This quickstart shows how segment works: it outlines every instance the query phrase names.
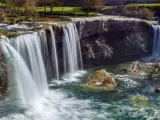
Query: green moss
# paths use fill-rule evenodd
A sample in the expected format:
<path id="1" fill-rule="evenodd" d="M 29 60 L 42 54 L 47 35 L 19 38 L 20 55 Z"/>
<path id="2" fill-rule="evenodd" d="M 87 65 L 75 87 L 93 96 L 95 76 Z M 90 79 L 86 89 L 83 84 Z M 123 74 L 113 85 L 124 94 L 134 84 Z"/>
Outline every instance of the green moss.
<path id="1" fill-rule="evenodd" d="M 16 32 L 12 32 L 0 31 L 0 35 L 3 35 L 8 37 L 9 38 L 13 38 L 19 36 L 20 34 Z"/>
<path id="2" fill-rule="evenodd" d="M 153 4 L 138 4 L 139 6 L 146 7 L 160 7 L 160 3 L 157 3 Z"/>
<path id="3" fill-rule="evenodd" d="M 130 100 L 132 104 L 137 106 L 138 107 L 148 107 L 149 105 L 149 103 L 148 98 L 142 95 L 138 95 L 136 96 L 131 96 Z"/>
<path id="4" fill-rule="evenodd" d="M 112 90 L 104 86 L 97 86 L 91 85 L 87 83 L 81 85 L 83 88 L 88 90 L 89 91 L 105 91 Z"/>
<path id="5" fill-rule="evenodd" d="M 160 78 L 160 74 L 152 74 L 152 77 L 155 78 Z"/>

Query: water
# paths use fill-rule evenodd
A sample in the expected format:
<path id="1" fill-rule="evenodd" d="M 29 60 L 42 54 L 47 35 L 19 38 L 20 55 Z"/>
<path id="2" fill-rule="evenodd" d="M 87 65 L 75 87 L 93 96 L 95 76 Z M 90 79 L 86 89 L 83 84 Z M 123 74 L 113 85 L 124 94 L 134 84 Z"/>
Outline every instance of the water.
<path id="1" fill-rule="evenodd" d="M 156 25 L 155 27 L 154 25 L 154 41 L 153 52 L 152 56 L 153 54 L 153 57 L 158 58 L 160 58 L 160 25 Z"/>
<path id="2" fill-rule="evenodd" d="M 40 39 L 41 48 L 42 54 L 43 59 L 45 67 L 46 67 L 46 72 L 48 76 L 52 75 L 53 74 L 51 64 L 50 53 L 49 55 L 48 45 L 46 37 L 46 32 L 43 30 L 42 30 L 38 32 L 38 35 Z"/>
<path id="3" fill-rule="evenodd" d="M 47 76 L 46 73 L 43 59 L 42 54 L 41 47 L 41 40 L 37 32 L 36 33 L 23 35 L 20 36 L 15 39 L 10 40 L 10 44 L 15 48 L 25 61 L 30 70 L 34 80 L 36 82 L 38 89 L 39 93 L 42 95 L 44 95 L 48 90 Z"/>
<path id="4" fill-rule="evenodd" d="M 57 54 L 56 41 L 55 36 L 53 30 L 53 28 L 51 27 L 49 28 L 51 35 L 51 46 L 52 58 L 52 62 L 53 68 L 56 73 L 56 77 L 58 81 L 59 79 L 59 70 L 58 59 Z"/>
<path id="5" fill-rule="evenodd" d="M 2 45 L 3 49 L 4 53 L 5 53 L 5 57 L 7 61 L 8 65 L 8 75 L 10 90 L 9 98 L 15 106 L 18 105 L 34 105 L 36 101 L 39 97 L 39 94 L 38 89 L 28 68 L 24 61 L 21 57 L 12 46 L 5 42 L 4 41 Z"/>
<path id="6" fill-rule="evenodd" d="M 67 83 L 57 84 L 50 84 L 50 90 L 48 94 L 43 98 L 41 106 L 36 106 L 36 109 L 29 108 L 23 113 L 13 113 L 14 118 L 21 116 L 21 119 L 28 120 L 107 120 L 145 120 L 149 120 L 160 119 L 160 107 L 159 109 L 160 98 L 158 94 L 154 93 L 154 87 L 156 83 L 150 83 L 144 82 L 144 80 L 140 81 L 140 80 L 136 81 L 132 79 L 128 80 L 124 76 L 124 78 L 120 80 L 122 84 L 115 90 L 111 91 L 95 91 L 89 90 L 81 86 L 83 85 L 93 72 L 99 69 L 104 68 L 108 71 L 112 72 L 112 75 L 116 75 L 115 71 L 118 69 L 116 66 L 111 66 L 113 67 L 107 66 L 108 67 L 102 66 L 104 67 L 88 69 L 86 74 L 76 77 L 80 81 L 74 82 L 71 81 Z M 145 106 L 137 106 L 132 103 L 130 99 L 132 95 L 140 95 L 145 95 L 149 100 L 149 104 Z M 143 85 L 136 88 L 133 82 L 138 82 Z M 131 87 L 125 87 L 129 85 Z"/>
<path id="7" fill-rule="evenodd" d="M 73 73 L 78 70 L 81 69 L 83 69 L 82 57 L 80 43 L 78 34 L 77 29 L 74 23 L 69 23 L 64 26 L 66 27 L 63 27 L 63 34 L 64 32 L 63 41 L 63 53 L 64 65 L 64 69 L 65 73 Z"/>

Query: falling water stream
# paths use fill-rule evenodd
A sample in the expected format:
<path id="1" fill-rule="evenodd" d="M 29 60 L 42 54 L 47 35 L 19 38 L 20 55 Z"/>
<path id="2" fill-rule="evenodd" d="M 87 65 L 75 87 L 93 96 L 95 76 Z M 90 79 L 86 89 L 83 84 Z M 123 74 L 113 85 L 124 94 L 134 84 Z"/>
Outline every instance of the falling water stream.
<path id="1" fill-rule="evenodd" d="M 10 90 L 10 92 L 9 96 L 11 101 L 14 101 L 14 105 L 21 105 L 19 104 L 26 105 L 34 105 L 39 98 L 39 94 L 38 89 L 34 80 L 27 66 L 24 61 L 14 48 L 7 43 L 5 42 L 3 42 L 3 49 L 6 56 L 5 57 L 7 61 L 8 65 L 8 75 Z"/>
<path id="2" fill-rule="evenodd" d="M 63 52 L 64 56 L 63 54 L 64 62 L 64 69 L 65 73 L 73 73 L 78 70 L 81 69 L 83 69 L 82 57 L 80 43 L 78 34 L 75 24 L 71 23 L 67 24 L 63 29 L 64 34 L 63 39 L 64 43 L 63 44 Z"/>
<path id="3" fill-rule="evenodd" d="M 160 58 L 160 25 L 155 25 L 154 28 L 154 43 L 153 50 L 153 54 L 152 54 L 154 58 Z"/>
<path id="4" fill-rule="evenodd" d="M 52 58 L 52 62 L 53 68 L 56 73 L 56 77 L 58 81 L 59 78 L 59 70 L 58 59 L 57 54 L 56 41 L 55 36 L 53 30 L 53 28 L 51 27 L 49 28 L 51 35 L 51 46 Z"/>
<path id="5" fill-rule="evenodd" d="M 43 60 L 41 49 L 41 44 L 40 40 L 41 40 L 38 35 L 38 33 L 32 33 L 34 34 L 30 34 L 22 35 L 16 38 L 11 40 L 10 43 L 17 51 L 22 57 L 28 66 L 30 70 L 34 80 L 36 82 L 39 92 L 39 93 L 43 95 L 44 93 L 48 91 L 48 88 L 47 77 Z"/>

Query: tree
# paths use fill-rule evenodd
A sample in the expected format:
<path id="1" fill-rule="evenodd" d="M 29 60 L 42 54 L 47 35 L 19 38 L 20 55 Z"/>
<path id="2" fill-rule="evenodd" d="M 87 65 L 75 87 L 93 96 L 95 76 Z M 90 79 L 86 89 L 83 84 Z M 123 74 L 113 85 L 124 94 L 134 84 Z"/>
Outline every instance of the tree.
<path id="1" fill-rule="evenodd" d="M 38 6 L 43 6 L 46 14 L 47 11 L 46 6 L 50 6 L 50 12 L 52 15 L 53 9 L 54 6 L 59 6 L 63 5 L 63 1 L 65 0 L 39 0 L 38 2 Z"/>
<path id="2" fill-rule="evenodd" d="M 25 12 L 26 9 L 31 9 L 32 7 L 32 11 L 35 6 L 37 2 L 37 0 L 7 0 L 6 2 L 8 7 L 7 7 L 9 11 L 10 9 L 11 13 L 11 14 L 15 14 L 19 13 L 21 8 L 23 7 Z"/>
<path id="3" fill-rule="evenodd" d="M 81 6 L 82 6 L 88 9 L 87 15 L 88 14 L 89 14 L 92 8 L 93 11 L 93 9 L 96 10 L 98 8 L 103 6 L 105 2 L 103 1 L 105 0 L 81 0 Z"/>

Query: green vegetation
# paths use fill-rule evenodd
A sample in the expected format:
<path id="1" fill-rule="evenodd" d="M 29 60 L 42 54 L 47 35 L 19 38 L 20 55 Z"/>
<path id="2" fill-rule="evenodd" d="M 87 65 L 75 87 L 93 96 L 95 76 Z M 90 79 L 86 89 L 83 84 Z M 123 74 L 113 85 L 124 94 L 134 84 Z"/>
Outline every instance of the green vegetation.
<path id="1" fill-rule="evenodd" d="M 153 11 L 145 7 L 139 7 L 139 5 L 135 4 L 130 4 L 126 5 L 123 9 L 123 12 L 124 16 L 134 17 L 143 19 L 152 20 L 154 16 Z"/>
<path id="2" fill-rule="evenodd" d="M 81 7 L 72 7 L 66 6 L 68 7 L 54 7 L 52 13 L 52 14 L 57 15 L 64 15 L 79 16 L 86 16 L 87 13 L 82 10 Z M 36 11 L 39 13 L 45 13 L 45 11 L 44 7 L 37 7 Z M 49 13 L 50 13 L 51 9 L 49 6 L 47 7 L 46 8 L 46 12 Z M 98 14 L 95 12 L 90 12 L 89 14 L 90 16 Z"/>
<path id="3" fill-rule="evenodd" d="M 10 38 L 19 36 L 20 34 L 16 32 L 11 32 L 0 30 L 0 37 L 2 35 L 6 36 Z"/>
<path id="4" fill-rule="evenodd" d="M 123 16 L 134 17 L 143 19 L 152 20 L 155 14 L 155 16 L 159 16 L 160 12 L 160 3 L 154 4 L 129 4 L 125 6 L 104 6 L 103 1 L 104 0 L 99 0 L 102 2 L 98 2 L 98 0 L 88 0 L 90 1 L 85 0 L 81 0 L 78 7 L 65 6 L 65 3 L 61 2 L 58 1 L 60 0 L 51 1 L 53 0 L 43 1 L 32 0 L 33 3 L 30 2 L 30 0 L 6 0 L 8 1 L 3 0 L 6 2 L 0 2 L 0 8 L 1 12 L 0 17 L 0 21 L 4 21 L 8 23 L 15 23 L 21 21 L 31 21 L 40 19 L 43 20 L 44 18 L 48 20 L 64 20 L 70 20 L 70 16 L 74 17 L 75 16 L 95 16 L 99 14 L 100 13 L 106 15 L 114 15 Z M 57 19 L 57 15 L 59 18 Z"/>
<path id="5" fill-rule="evenodd" d="M 160 7 L 160 3 L 155 3 L 157 4 L 138 4 L 138 6 L 149 7 Z"/>
<path id="6" fill-rule="evenodd" d="M 4 3 L 0 2 L 0 7 L 5 7 L 7 5 Z"/>

